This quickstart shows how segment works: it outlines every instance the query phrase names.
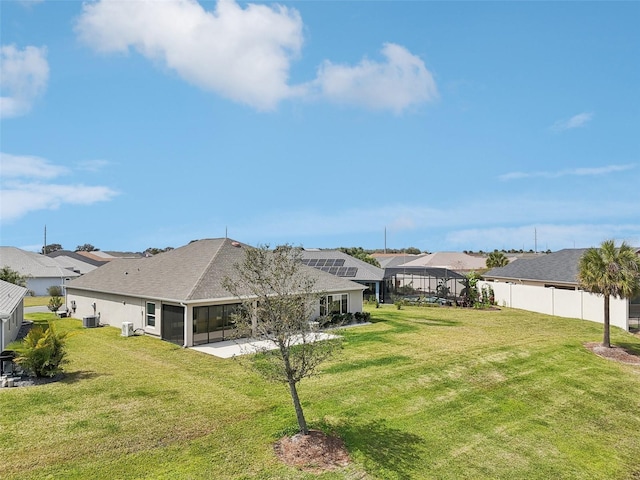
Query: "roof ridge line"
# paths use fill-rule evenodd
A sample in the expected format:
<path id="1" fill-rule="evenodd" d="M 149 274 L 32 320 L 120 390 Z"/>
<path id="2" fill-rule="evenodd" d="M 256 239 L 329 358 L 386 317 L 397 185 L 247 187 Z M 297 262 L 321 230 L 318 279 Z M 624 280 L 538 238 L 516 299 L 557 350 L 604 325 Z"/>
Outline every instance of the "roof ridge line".
<path id="1" fill-rule="evenodd" d="M 200 274 L 197 281 L 196 281 L 191 289 L 186 296 L 187 299 L 190 299 L 201 283 L 206 273 L 216 258 L 221 249 L 225 244 L 226 241 L 230 239 L 224 238 L 220 244 L 207 263 L 203 270 Z M 209 240 L 214 240 L 212 239 L 206 239 Z"/>

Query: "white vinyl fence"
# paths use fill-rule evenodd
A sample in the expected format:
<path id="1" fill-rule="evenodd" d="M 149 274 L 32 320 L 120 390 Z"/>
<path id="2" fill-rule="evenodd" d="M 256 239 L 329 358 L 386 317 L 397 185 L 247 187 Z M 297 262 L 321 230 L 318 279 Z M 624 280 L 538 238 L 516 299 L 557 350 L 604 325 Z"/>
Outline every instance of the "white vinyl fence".
<path id="1" fill-rule="evenodd" d="M 499 282 L 479 281 L 478 286 L 479 290 L 485 284 L 493 288 L 497 305 L 542 313 L 551 315 L 588 320 L 604 324 L 604 299 L 602 295 L 593 294 L 579 290 L 568 290 Z M 616 326 L 628 332 L 629 326 L 629 303 L 627 299 L 622 300 L 612 297 L 610 303 L 610 322 L 612 326 Z"/>

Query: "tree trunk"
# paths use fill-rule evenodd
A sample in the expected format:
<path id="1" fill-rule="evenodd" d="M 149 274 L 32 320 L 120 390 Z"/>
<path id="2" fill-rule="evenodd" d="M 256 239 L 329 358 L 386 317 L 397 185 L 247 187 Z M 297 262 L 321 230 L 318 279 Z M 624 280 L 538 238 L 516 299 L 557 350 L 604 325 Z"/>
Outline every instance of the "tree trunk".
<path id="1" fill-rule="evenodd" d="M 301 405 L 296 386 L 296 382 L 294 378 L 294 373 L 291 368 L 289 358 L 281 345 L 281 350 L 286 372 L 288 385 L 290 389 L 290 393 L 296 413 L 298 423 L 301 433 L 307 436 L 309 432 Z"/>
<path id="2" fill-rule="evenodd" d="M 609 348 L 611 347 L 610 342 L 610 297 L 607 293 L 604 296 L 604 330 L 603 341 L 602 346 Z"/>
<path id="3" fill-rule="evenodd" d="M 299 399 L 295 382 L 291 379 L 287 382 L 289 383 L 290 391 L 292 399 L 296 413 L 298 423 L 300 428 L 300 432 L 305 435 L 309 435 L 309 432 L 304 415 L 301 404 Z"/>

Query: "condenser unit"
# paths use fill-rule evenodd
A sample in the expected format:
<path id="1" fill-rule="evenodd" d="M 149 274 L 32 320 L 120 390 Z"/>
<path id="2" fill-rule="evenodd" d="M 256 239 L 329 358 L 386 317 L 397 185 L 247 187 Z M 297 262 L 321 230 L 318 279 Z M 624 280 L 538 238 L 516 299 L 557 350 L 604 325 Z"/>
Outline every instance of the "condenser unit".
<path id="1" fill-rule="evenodd" d="M 88 328 L 96 328 L 98 325 L 98 317 L 96 316 L 85 316 L 87 317 L 83 317 L 83 327 Z"/>
<path id="2" fill-rule="evenodd" d="M 126 337 L 133 336 L 134 334 L 133 322 L 123 322 L 122 325 L 122 331 L 121 336 Z"/>

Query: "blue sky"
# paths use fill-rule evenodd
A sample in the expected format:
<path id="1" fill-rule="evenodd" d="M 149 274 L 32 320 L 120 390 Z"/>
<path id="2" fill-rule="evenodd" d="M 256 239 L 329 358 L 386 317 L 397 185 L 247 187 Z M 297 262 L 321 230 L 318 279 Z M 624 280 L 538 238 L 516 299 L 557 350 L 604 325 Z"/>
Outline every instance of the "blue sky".
<path id="1" fill-rule="evenodd" d="M 1 245 L 40 249 L 46 224 L 48 241 L 70 249 L 88 242 L 103 250 L 141 251 L 149 247 L 181 246 L 195 239 L 227 236 L 253 245 L 288 243 L 310 247 L 385 247 L 397 248 L 412 246 L 425 250 L 557 249 L 593 246 L 610 237 L 640 246 L 640 2 L 465 2 L 317 1 L 238 3 L 231 1 L 1 1 Z"/>

